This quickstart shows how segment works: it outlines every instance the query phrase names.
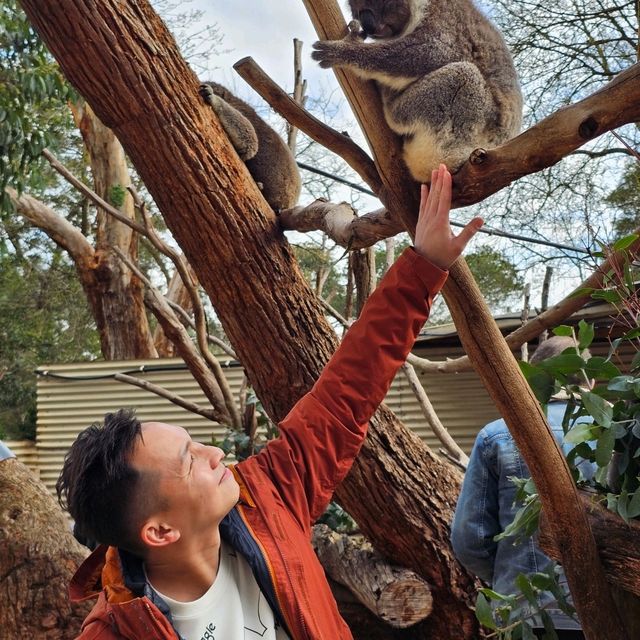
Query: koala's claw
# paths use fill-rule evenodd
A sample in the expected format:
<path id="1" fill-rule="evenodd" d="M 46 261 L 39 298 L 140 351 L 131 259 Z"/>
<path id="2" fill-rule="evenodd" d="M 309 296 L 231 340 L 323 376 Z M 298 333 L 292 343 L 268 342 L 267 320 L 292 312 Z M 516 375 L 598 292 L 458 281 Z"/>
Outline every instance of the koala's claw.
<path id="1" fill-rule="evenodd" d="M 318 62 L 321 68 L 329 68 L 333 66 L 333 56 L 334 44 L 330 41 L 317 41 L 312 45 L 314 50 L 311 54 L 312 59 Z"/>

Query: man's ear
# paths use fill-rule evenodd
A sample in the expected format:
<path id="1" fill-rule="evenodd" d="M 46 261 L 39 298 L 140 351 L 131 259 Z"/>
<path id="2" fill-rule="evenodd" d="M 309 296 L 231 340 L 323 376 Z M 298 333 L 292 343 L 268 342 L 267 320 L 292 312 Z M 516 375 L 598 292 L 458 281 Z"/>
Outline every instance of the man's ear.
<path id="1" fill-rule="evenodd" d="M 144 523 L 140 531 L 140 536 L 143 543 L 150 547 L 162 547 L 177 542 L 180 538 L 180 531 L 164 522 L 158 520 L 150 519 Z"/>

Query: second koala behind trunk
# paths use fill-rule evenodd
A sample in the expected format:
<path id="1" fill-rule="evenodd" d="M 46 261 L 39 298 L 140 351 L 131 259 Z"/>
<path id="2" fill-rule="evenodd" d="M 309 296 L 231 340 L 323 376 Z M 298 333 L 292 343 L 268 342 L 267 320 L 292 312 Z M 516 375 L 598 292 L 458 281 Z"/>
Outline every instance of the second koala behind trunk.
<path id="1" fill-rule="evenodd" d="M 245 102 L 235 96 L 222 85 L 212 82 L 206 82 L 201 85 L 200 94 L 217 114 L 224 129 L 239 156 L 243 160 L 266 200 L 275 211 L 290 208 L 297 203 L 301 189 L 301 181 L 299 171 L 292 153 L 277 132 L 271 127 Z"/>

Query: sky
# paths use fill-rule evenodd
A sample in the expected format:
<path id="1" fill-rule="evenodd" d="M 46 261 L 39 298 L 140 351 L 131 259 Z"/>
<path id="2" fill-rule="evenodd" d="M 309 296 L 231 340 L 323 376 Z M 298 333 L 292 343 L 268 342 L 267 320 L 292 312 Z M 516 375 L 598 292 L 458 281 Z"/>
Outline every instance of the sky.
<path id="1" fill-rule="evenodd" d="M 291 91 L 293 86 L 293 38 L 303 40 L 303 72 L 311 91 L 316 87 L 337 87 L 332 71 L 321 70 L 310 58 L 311 46 L 317 37 L 302 1 L 296 0 L 257 1 L 253 0 L 193 0 L 190 6 L 204 12 L 203 23 L 217 24 L 223 37 L 222 48 L 228 50 L 211 59 L 212 68 L 208 79 L 215 80 L 232 88 L 244 98 L 252 92 L 232 68 L 235 62 L 246 56 L 250 56 L 285 90 Z"/>

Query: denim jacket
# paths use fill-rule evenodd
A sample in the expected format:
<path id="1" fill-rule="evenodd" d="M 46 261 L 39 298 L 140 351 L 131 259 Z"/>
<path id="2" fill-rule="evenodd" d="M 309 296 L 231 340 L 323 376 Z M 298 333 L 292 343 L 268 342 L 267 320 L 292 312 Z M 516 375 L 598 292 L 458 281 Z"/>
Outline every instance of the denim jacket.
<path id="1" fill-rule="evenodd" d="M 515 578 L 520 573 L 529 574 L 544 570 L 551 561 L 540 549 L 535 536 L 517 545 L 513 545 L 513 537 L 494 542 L 494 537 L 501 532 L 511 523 L 518 508 L 514 503 L 516 487 L 509 477 L 529 478 L 530 473 L 511 436 L 504 420 L 497 420 L 487 425 L 479 432 L 472 451 L 452 523 L 451 539 L 454 552 L 459 561 L 471 572 L 490 585 L 492 589 L 502 594 L 516 593 Z M 553 432 L 566 454 L 571 446 L 562 445 L 562 422 L 566 407 L 566 402 L 552 402 L 548 405 L 547 418 Z M 553 606 L 553 599 L 549 598 L 541 602 L 550 614 L 557 629 L 581 629 L 578 624 Z M 590 477 L 593 473 L 590 463 L 583 461 L 579 467 L 583 476 Z"/>

